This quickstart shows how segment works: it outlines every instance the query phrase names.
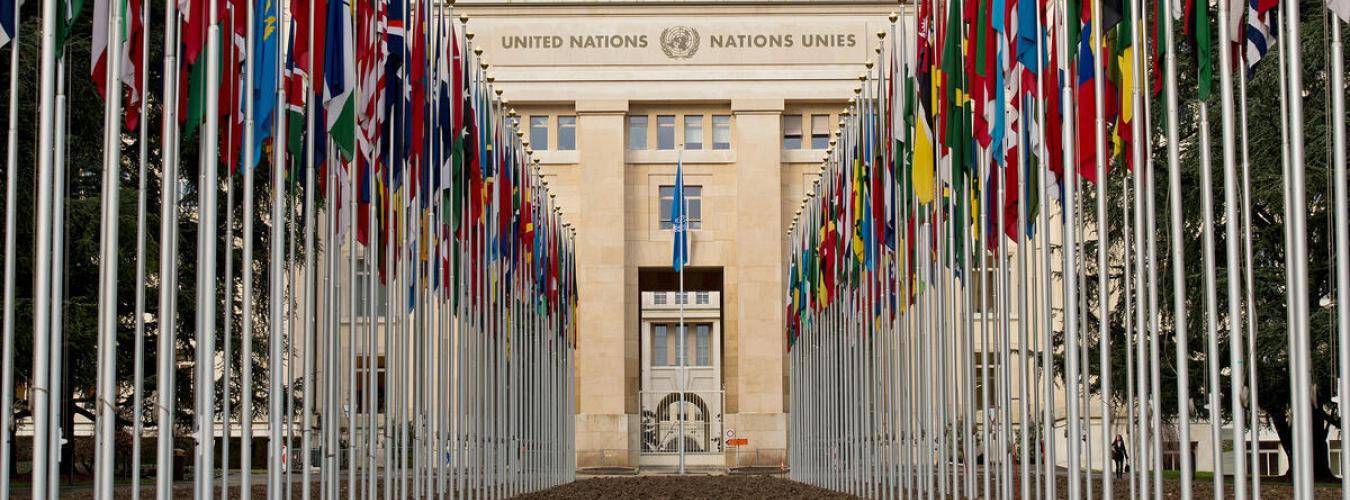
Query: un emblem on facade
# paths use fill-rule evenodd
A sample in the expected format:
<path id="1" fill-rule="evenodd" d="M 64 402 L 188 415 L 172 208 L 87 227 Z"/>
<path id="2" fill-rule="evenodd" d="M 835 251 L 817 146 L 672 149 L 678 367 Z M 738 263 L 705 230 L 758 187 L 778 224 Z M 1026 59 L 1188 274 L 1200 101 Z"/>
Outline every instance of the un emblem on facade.
<path id="1" fill-rule="evenodd" d="M 700 39 L 698 31 L 686 26 L 671 26 L 662 31 L 661 38 L 662 51 L 669 57 L 675 59 L 686 59 L 691 57 L 698 51 Z"/>

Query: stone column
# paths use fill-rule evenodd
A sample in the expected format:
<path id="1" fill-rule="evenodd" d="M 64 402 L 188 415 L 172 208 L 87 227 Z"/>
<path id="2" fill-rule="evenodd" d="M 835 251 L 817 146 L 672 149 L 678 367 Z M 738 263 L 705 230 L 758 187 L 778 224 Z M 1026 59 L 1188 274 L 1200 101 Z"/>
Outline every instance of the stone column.
<path id="1" fill-rule="evenodd" d="M 576 440 L 578 467 L 637 465 L 636 441 L 630 432 L 630 418 L 625 409 L 625 263 L 625 118 L 628 108 L 626 100 L 595 100 L 576 102 L 578 143 L 586 145 L 580 149 L 579 217 L 577 243 L 578 289 L 586 296 L 579 302 L 578 325 L 581 332 L 578 336 Z"/>
<path id="2" fill-rule="evenodd" d="M 731 419 L 737 438 L 749 439 L 741 451 L 761 450 L 760 459 L 777 465 L 782 458 L 775 459 L 775 454 L 786 450 L 786 424 L 784 405 L 782 301 L 783 297 L 782 258 L 783 238 L 781 170 L 781 117 L 784 107 L 783 99 L 732 100 L 734 146 L 736 153 L 736 199 L 735 314 L 736 318 L 737 412 Z"/>

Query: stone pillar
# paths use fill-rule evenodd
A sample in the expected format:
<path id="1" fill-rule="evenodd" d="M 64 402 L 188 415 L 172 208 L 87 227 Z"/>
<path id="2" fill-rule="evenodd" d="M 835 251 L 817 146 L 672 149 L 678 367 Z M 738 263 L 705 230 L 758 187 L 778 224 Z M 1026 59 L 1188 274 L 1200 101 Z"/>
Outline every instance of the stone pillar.
<path id="1" fill-rule="evenodd" d="M 625 410 L 625 303 L 625 165 L 625 118 L 628 108 L 626 100 L 595 100 L 576 102 L 578 143 L 586 145 L 580 151 L 579 217 L 576 252 L 579 290 L 586 296 L 578 304 L 578 338 L 576 439 L 578 467 L 613 466 L 637 466 L 637 445 L 630 430 L 630 417 Z"/>
<path id="2" fill-rule="evenodd" d="M 741 447 L 741 465 L 776 465 L 786 458 L 777 455 L 787 450 L 784 404 L 782 299 L 784 295 L 782 255 L 784 227 L 782 219 L 781 154 L 781 117 L 784 107 L 783 99 L 732 100 L 734 146 L 736 153 L 736 254 L 735 258 L 736 316 L 737 412 L 731 419 L 737 438 L 748 438 L 748 445 Z M 734 457 L 729 457 L 727 465 L 737 465 Z M 759 449 L 758 455 L 744 453 Z M 745 462 L 758 456 L 755 464 Z"/>

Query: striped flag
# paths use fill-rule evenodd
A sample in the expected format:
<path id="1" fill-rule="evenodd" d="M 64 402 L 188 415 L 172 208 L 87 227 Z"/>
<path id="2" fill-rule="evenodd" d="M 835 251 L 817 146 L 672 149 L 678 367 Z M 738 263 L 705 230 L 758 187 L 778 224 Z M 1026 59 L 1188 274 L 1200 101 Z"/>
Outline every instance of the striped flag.
<path id="1" fill-rule="evenodd" d="M 93 30 L 91 44 L 91 61 L 90 72 L 96 88 L 101 98 L 107 99 L 106 91 L 107 71 L 107 40 L 110 21 L 110 4 L 110 0 L 95 0 Z M 122 0 L 118 0 L 118 4 L 115 8 L 121 9 Z"/>
<path id="2" fill-rule="evenodd" d="M 248 168 L 254 167 L 260 159 L 265 140 L 271 136 L 275 111 L 277 107 L 277 90 L 279 76 L 277 66 L 280 46 L 279 39 L 281 35 L 277 0 L 257 0 L 255 18 L 255 37 L 254 56 L 257 60 L 254 65 L 255 73 L 253 89 L 255 112 L 254 150 L 248 160 Z"/>
<path id="3" fill-rule="evenodd" d="M 124 112 L 125 126 L 128 131 L 136 131 L 140 121 L 143 87 L 143 70 L 144 62 L 142 58 L 144 35 L 142 12 L 143 0 L 128 0 L 123 4 L 126 10 L 123 12 L 124 30 L 120 37 L 122 41 L 120 49 L 122 63 L 120 79 L 128 88 L 128 100 Z"/>
<path id="4" fill-rule="evenodd" d="M 355 129 L 355 106 L 352 97 L 356 84 L 356 74 L 350 0 L 329 0 L 324 31 L 325 35 L 324 61 L 322 75 L 324 84 L 323 93 L 323 105 L 326 117 L 326 129 L 338 152 L 349 162 L 354 157 L 356 140 Z"/>
<path id="5" fill-rule="evenodd" d="M 1247 70 L 1249 74 L 1254 70 L 1256 64 L 1260 62 L 1275 44 L 1277 39 L 1277 33 L 1276 26 L 1271 23 L 1270 13 L 1278 4 L 1278 0 L 1248 0 L 1247 5 L 1246 46 L 1245 50 Z"/>

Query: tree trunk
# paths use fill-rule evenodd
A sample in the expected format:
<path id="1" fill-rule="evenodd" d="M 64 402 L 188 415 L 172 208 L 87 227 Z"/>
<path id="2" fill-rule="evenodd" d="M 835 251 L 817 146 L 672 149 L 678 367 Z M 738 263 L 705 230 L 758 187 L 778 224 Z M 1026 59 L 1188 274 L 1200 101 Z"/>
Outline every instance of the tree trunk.
<path id="1" fill-rule="evenodd" d="M 1330 467 L 1327 438 L 1329 434 L 1329 426 L 1319 423 L 1312 426 L 1311 438 L 1312 456 L 1312 472 L 1314 481 L 1323 482 L 1335 482 L 1337 479 Z M 1276 431 L 1281 441 L 1281 446 L 1289 459 L 1290 467 L 1283 478 L 1292 482 L 1294 478 L 1294 433 L 1292 427 L 1284 411 L 1267 412 L 1270 422 Z"/>
<path id="2" fill-rule="evenodd" d="M 1293 469 L 1294 446 L 1293 431 L 1291 426 L 1288 421 L 1285 408 L 1280 408 L 1273 411 L 1266 411 L 1271 425 L 1276 431 L 1286 455 L 1289 459 L 1290 466 L 1284 476 L 1284 480 L 1293 481 Z"/>
<path id="3" fill-rule="evenodd" d="M 1329 466 L 1329 444 L 1327 440 L 1329 433 L 1330 425 L 1326 424 L 1322 418 L 1318 418 L 1311 427 L 1312 453 L 1312 472 L 1314 481 L 1321 482 L 1334 482 L 1338 480 Z M 1324 417 L 1325 413 L 1318 410 L 1314 410 Z"/>

